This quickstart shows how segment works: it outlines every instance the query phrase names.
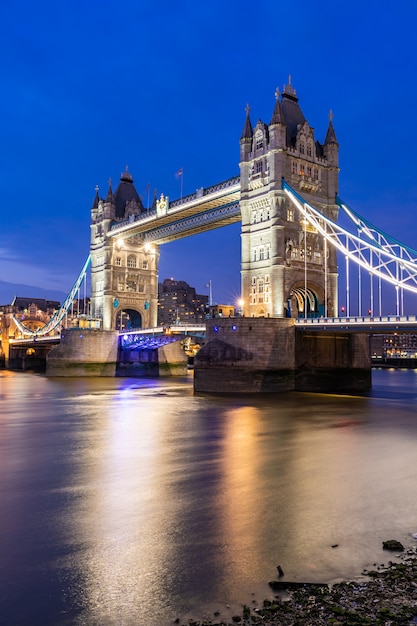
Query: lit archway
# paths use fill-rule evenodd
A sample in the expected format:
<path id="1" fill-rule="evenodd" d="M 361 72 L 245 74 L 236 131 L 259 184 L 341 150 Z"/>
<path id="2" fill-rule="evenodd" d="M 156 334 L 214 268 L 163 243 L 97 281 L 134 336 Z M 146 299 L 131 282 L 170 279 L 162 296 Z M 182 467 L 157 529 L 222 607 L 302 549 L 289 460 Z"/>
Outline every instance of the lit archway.
<path id="1" fill-rule="evenodd" d="M 319 304 L 319 299 L 317 294 L 309 287 L 306 288 L 304 287 L 295 287 L 291 290 L 288 302 L 289 316 L 292 317 L 317 317 L 321 315 Z"/>
<path id="2" fill-rule="evenodd" d="M 142 328 L 142 318 L 141 314 L 137 311 L 132 309 L 120 309 L 116 314 L 115 325 L 115 329 L 119 331 L 124 331 L 138 329 Z"/>

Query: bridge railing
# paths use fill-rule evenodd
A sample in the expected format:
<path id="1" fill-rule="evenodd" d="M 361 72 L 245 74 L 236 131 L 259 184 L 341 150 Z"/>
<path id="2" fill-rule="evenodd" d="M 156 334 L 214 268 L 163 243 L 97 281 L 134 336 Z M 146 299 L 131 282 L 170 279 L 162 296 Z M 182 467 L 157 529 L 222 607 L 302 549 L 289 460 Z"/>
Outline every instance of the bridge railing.
<path id="1" fill-rule="evenodd" d="M 356 316 L 328 318 L 321 317 L 313 318 L 297 318 L 295 321 L 297 325 L 307 325 L 309 326 L 326 324 L 327 325 L 366 324 L 377 324 L 386 325 L 392 323 L 404 323 L 417 322 L 417 315 L 408 315 L 404 316 L 390 315 L 388 316 Z"/>

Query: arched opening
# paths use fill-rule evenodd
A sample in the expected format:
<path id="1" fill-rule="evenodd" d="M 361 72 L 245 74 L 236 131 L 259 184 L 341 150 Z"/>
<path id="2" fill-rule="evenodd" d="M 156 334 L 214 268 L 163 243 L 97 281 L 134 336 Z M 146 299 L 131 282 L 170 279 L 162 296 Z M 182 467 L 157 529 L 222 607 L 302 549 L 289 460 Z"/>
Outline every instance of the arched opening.
<path id="1" fill-rule="evenodd" d="M 142 318 L 141 314 L 137 311 L 132 309 L 122 309 L 117 312 L 116 316 L 115 325 L 116 330 L 120 331 L 124 331 L 137 329 L 142 328 Z"/>
<path id="2" fill-rule="evenodd" d="M 319 299 L 316 293 L 309 287 L 306 288 L 304 287 L 295 287 L 291 290 L 288 301 L 287 310 L 288 317 L 297 317 L 304 318 L 319 317 L 322 313 L 319 304 Z"/>

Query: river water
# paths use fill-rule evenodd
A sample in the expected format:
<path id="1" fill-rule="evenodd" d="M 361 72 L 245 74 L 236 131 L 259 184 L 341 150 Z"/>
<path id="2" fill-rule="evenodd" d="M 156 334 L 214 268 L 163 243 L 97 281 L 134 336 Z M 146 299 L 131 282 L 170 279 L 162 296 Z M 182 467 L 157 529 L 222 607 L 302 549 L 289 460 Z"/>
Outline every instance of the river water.
<path id="1" fill-rule="evenodd" d="M 375 370 L 372 391 L 364 397 L 293 393 L 259 397 L 213 397 L 193 394 L 192 378 L 163 380 L 113 379 L 48 379 L 41 375 L 0 371 L 0 623 L 8 626 L 89 625 L 161 626 L 209 616 L 217 609 L 225 620 L 245 603 L 258 602 L 272 595 L 267 582 L 277 577 L 277 565 L 283 568 L 285 580 L 327 582 L 360 575 L 364 567 L 386 562 L 393 557 L 382 550 L 382 541 L 395 538 L 410 546 L 417 524 L 417 372 L 412 370 Z"/>

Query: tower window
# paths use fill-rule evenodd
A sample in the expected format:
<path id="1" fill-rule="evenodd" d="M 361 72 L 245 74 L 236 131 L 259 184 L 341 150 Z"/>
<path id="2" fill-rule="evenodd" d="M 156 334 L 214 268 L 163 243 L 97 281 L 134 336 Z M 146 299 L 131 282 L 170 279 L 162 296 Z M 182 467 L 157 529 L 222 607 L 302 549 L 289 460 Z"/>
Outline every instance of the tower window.
<path id="1" fill-rule="evenodd" d="M 127 262 L 127 267 L 132 268 L 136 268 L 136 257 L 132 255 L 128 257 Z"/>
<path id="2" fill-rule="evenodd" d="M 300 142 L 299 150 L 300 154 L 304 154 L 305 152 L 305 147 L 304 142 Z"/>
<path id="3" fill-rule="evenodd" d="M 257 150 L 263 147 L 263 139 L 264 138 L 260 137 L 256 139 L 256 148 Z"/>
<path id="4" fill-rule="evenodd" d="M 122 261 L 121 257 L 117 257 L 116 260 L 116 264 L 117 266 L 121 266 L 122 265 Z"/>
<path id="5" fill-rule="evenodd" d="M 307 156 L 312 156 L 312 150 L 311 143 L 307 143 Z"/>
<path id="6" fill-rule="evenodd" d="M 262 171 L 262 161 L 260 160 L 256 162 L 256 173 L 261 173 Z"/>
<path id="7" fill-rule="evenodd" d="M 297 173 L 297 163 L 294 161 L 292 161 L 292 174 L 296 175 Z"/>

